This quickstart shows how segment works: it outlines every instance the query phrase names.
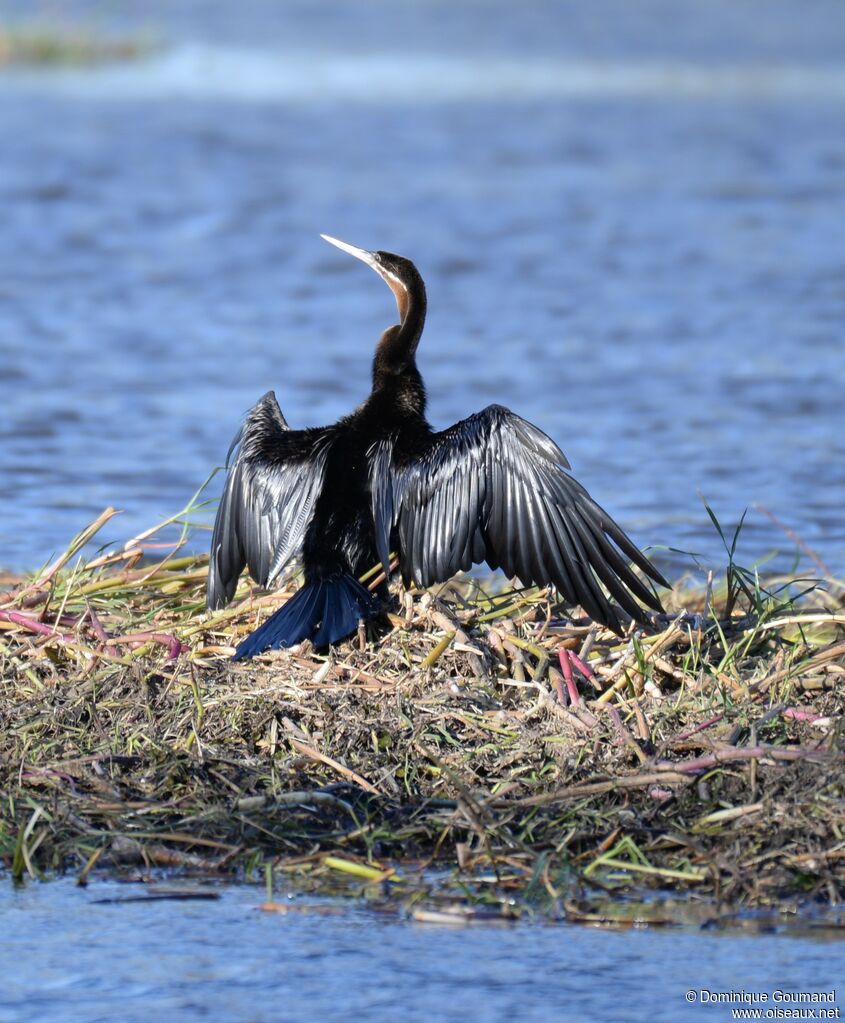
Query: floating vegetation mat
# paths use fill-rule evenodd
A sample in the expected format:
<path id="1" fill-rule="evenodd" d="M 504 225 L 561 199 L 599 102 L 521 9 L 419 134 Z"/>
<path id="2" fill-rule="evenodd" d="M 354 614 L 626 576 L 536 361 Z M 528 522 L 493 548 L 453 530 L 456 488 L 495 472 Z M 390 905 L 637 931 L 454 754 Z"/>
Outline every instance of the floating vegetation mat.
<path id="1" fill-rule="evenodd" d="M 57 871 L 130 873 L 155 868 L 275 879 L 315 891 L 331 891 L 338 881 L 402 905 L 421 919 L 509 918 L 528 911 L 602 923 L 609 896 L 617 907 L 649 890 L 668 892 L 727 916 L 756 906 L 784 910 L 837 904 L 845 891 L 845 610 L 841 585 L 794 579 L 770 580 L 766 588 L 731 559 L 725 578 L 699 589 L 679 583 L 652 625 L 620 638 L 555 604 L 547 592 L 513 589 L 493 594 L 470 578 L 424 593 L 397 593 L 393 611 L 377 635 L 356 637 L 324 656 L 306 645 L 233 664 L 234 646 L 278 605 L 283 595 L 255 592 L 244 579 L 230 608 L 210 614 L 203 609 L 207 558 L 176 556 L 150 561 L 153 532 L 83 561 L 77 554 L 114 513 L 109 509 L 51 566 L 26 581 L 5 580 L 0 597 L 0 861 L 13 877 L 41 877 Z"/>
<path id="2" fill-rule="evenodd" d="M 82 67 L 134 60 L 149 55 L 154 49 L 152 39 L 125 39 L 103 36 L 98 33 L 61 24 L 32 24 L 20 26 L 5 26 L 0 22 L 0 70 L 5 66 Z"/>

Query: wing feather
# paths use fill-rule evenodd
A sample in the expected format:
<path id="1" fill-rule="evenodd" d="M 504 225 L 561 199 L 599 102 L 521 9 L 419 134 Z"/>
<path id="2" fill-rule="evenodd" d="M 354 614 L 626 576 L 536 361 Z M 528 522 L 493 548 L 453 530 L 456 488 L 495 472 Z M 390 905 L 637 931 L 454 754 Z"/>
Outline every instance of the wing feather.
<path id="1" fill-rule="evenodd" d="M 235 448 L 237 452 L 231 463 L 218 508 L 212 539 L 206 604 L 213 609 L 223 606 L 233 596 L 240 573 L 246 565 L 252 577 L 262 586 L 270 585 L 292 558 L 298 555 L 322 485 L 327 452 L 332 438 L 332 428 L 297 431 L 290 430 L 281 412 L 274 393 L 270 391 L 261 398 L 247 415 L 230 448 L 227 465 Z"/>
<path id="2" fill-rule="evenodd" d="M 448 429 L 404 449 L 402 436 L 380 443 L 378 457 L 371 458 L 372 486 L 377 542 L 381 551 L 396 528 L 403 579 L 425 587 L 444 580 L 470 564 L 484 561 L 529 584 L 553 584 L 567 603 L 580 603 L 593 619 L 619 631 L 621 621 L 602 584 L 622 609 L 637 620 L 644 619 L 640 602 L 662 611 L 658 597 L 631 569 L 628 558 L 657 584 L 668 585 L 659 572 L 616 523 L 567 471 L 570 465 L 556 444 L 536 427 L 503 407 L 493 405 Z"/>
<path id="3" fill-rule="evenodd" d="M 601 590 L 590 567 L 586 553 L 568 514 L 562 514 L 558 511 L 561 532 L 565 535 L 569 553 L 569 562 L 575 584 L 575 592 L 579 602 L 594 620 L 603 622 L 618 630 L 618 620 Z"/>
<path id="4" fill-rule="evenodd" d="M 481 537 L 481 524 L 478 516 L 474 514 L 474 509 L 482 509 L 482 515 L 485 502 L 485 496 L 479 493 L 480 479 L 480 474 L 472 468 L 467 473 L 467 500 L 463 510 L 464 516 L 467 526 L 466 535 L 460 561 L 460 570 L 465 571 L 469 569 L 475 560 L 474 553 L 477 544 L 483 544 Z"/>

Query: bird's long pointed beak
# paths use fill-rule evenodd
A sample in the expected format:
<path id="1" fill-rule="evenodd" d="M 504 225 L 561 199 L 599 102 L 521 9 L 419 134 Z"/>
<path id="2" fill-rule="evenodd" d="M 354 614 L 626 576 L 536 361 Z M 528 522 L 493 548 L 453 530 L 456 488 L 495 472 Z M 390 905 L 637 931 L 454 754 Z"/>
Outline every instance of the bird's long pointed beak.
<path id="1" fill-rule="evenodd" d="M 361 260 L 370 267 L 387 283 L 394 295 L 396 300 L 401 322 L 404 323 L 410 307 L 409 302 L 409 296 L 407 284 L 384 266 L 376 253 L 357 247 L 325 234 L 321 234 L 322 238 L 331 244 Z"/>
<path id="2" fill-rule="evenodd" d="M 338 248 L 361 260 L 374 269 L 376 268 L 376 259 L 374 253 L 355 246 L 328 235 L 326 234 L 319 235 L 326 241 Z"/>

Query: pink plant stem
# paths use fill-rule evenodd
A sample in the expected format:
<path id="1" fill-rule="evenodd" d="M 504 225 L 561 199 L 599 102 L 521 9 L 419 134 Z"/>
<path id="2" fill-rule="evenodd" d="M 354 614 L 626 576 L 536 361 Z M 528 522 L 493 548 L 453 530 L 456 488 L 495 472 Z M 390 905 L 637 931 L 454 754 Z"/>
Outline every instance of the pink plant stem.
<path id="1" fill-rule="evenodd" d="M 721 713 L 706 720 L 700 724 L 681 733 L 676 736 L 671 740 L 672 742 L 683 741 L 723 720 L 725 714 Z"/>
<path id="2" fill-rule="evenodd" d="M 711 769 L 721 763 L 738 762 L 766 757 L 777 760 L 792 761 L 811 759 L 823 760 L 828 759 L 822 751 L 799 748 L 769 747 L 757 746 L 748 748 L 728 748 L 716 751 L 709 755 L 678 763 L 667 761 L 660 761 L 656 766 L 661 770 L 669 770 L 692 774 Z"/>
<path id="3" fill-rule="evenodd" d="M 574 665 L 583 675 L 587 679 L 592 679 L 595 677 L 594 673 L 587 663 L 578 655 L 573 652 L 575 651 L 569 651 L 568 654 L 569 658 Z"/>
<path id="4" fill-rule="evenodd" d="M 0 620 L 5 620 L 37 634 L 48 636 L 54 636 L 63 642 L 74 642 L 76 637 L 71 634 L 60 633 L 56 631 L 54 626 L 43 623 L 23 613 L 14 611 L 0 610 Z"/>
<path id="5" fill-rule="evenodd" d="M 86 601 L 87 612 L 89 616 L 92 630 L 100 641 L 102 643 L 107 645 L 109 642 L 109 637 L 90 603 Z"/>
<path id="6" fill-rule="evenodd" d="M 787 707 L 782 712 L 782 717 L 789 718 L 799 721 L 814 722 L 822 719 L 823 716 L 814 711 L 791 707 Z"/>
<path id="7" fill-rule="evenodd" d="M 140 645 L 152 642 L 168 646 L 168 655 L 170 659 L 176 659 L 183 650 L 183 645 L 176 637 L 169 634 L 149 631 L 151 632 L 142 632 L 120 637 L 114 637 L 108 640 L 109 645 Z"/>
<path id="8" fill-rule="evenodd" d="M 570 658 L 574 655 L 564 647 L 560 647 L 558 652 L 560 665 L 564 678 L 569 696 L 570 704 L 574 707 L 578 705 L 580 701 L 580 696 L 574 681 Z"/>

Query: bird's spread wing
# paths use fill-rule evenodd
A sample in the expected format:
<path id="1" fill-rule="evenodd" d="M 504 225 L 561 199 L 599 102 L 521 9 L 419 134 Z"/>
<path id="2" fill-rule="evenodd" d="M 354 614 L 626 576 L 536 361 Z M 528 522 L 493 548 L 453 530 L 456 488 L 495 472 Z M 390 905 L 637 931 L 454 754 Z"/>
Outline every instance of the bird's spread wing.
<path id="1" fill-rule="evenodd" d="M 528 584 L 553 584 L 568 604 L 580 604 L 593 619 L 618 630 L 621 622 L 598 582 L 602 582 L 626 612 L 641 621 L 644 614 L 636 598 L 661 611 L 659 599 L 630 568 L 629 559 L 660 585 L 669 585 L 609 515 L 592 500 L 584 488 L 564 470 L 569 466 L 561 450 L 539 429 L 501 406 L 493 405 L 446 430 L 431 435 L 421 449 L 406 454 L 389 439 L 371 449 L 371 484 L 378 553 L 386 563 L 391 539 L 398 543 L 403 580 L 427 587 L 483 561 Z"/>
<path id="2" fill-rule="evenodd" d="M 290 559 L 299 553 L 322 484 L 327 451 L 331 440 L 332 428 L 291 431 L 281 412 L 274 393 L 270 391 L 262 397 L 250 411 L 230 447 L 228 462 L 235 447 L 237 452 L 228 469 L 228 475 L 218 509 L 213 533 L 208 579 L 207 602 L 211 609 L 223 606 L 234 594 L 238 578 L 245 565 L 254 579 L 262 586 L 272 583 Z"/>

